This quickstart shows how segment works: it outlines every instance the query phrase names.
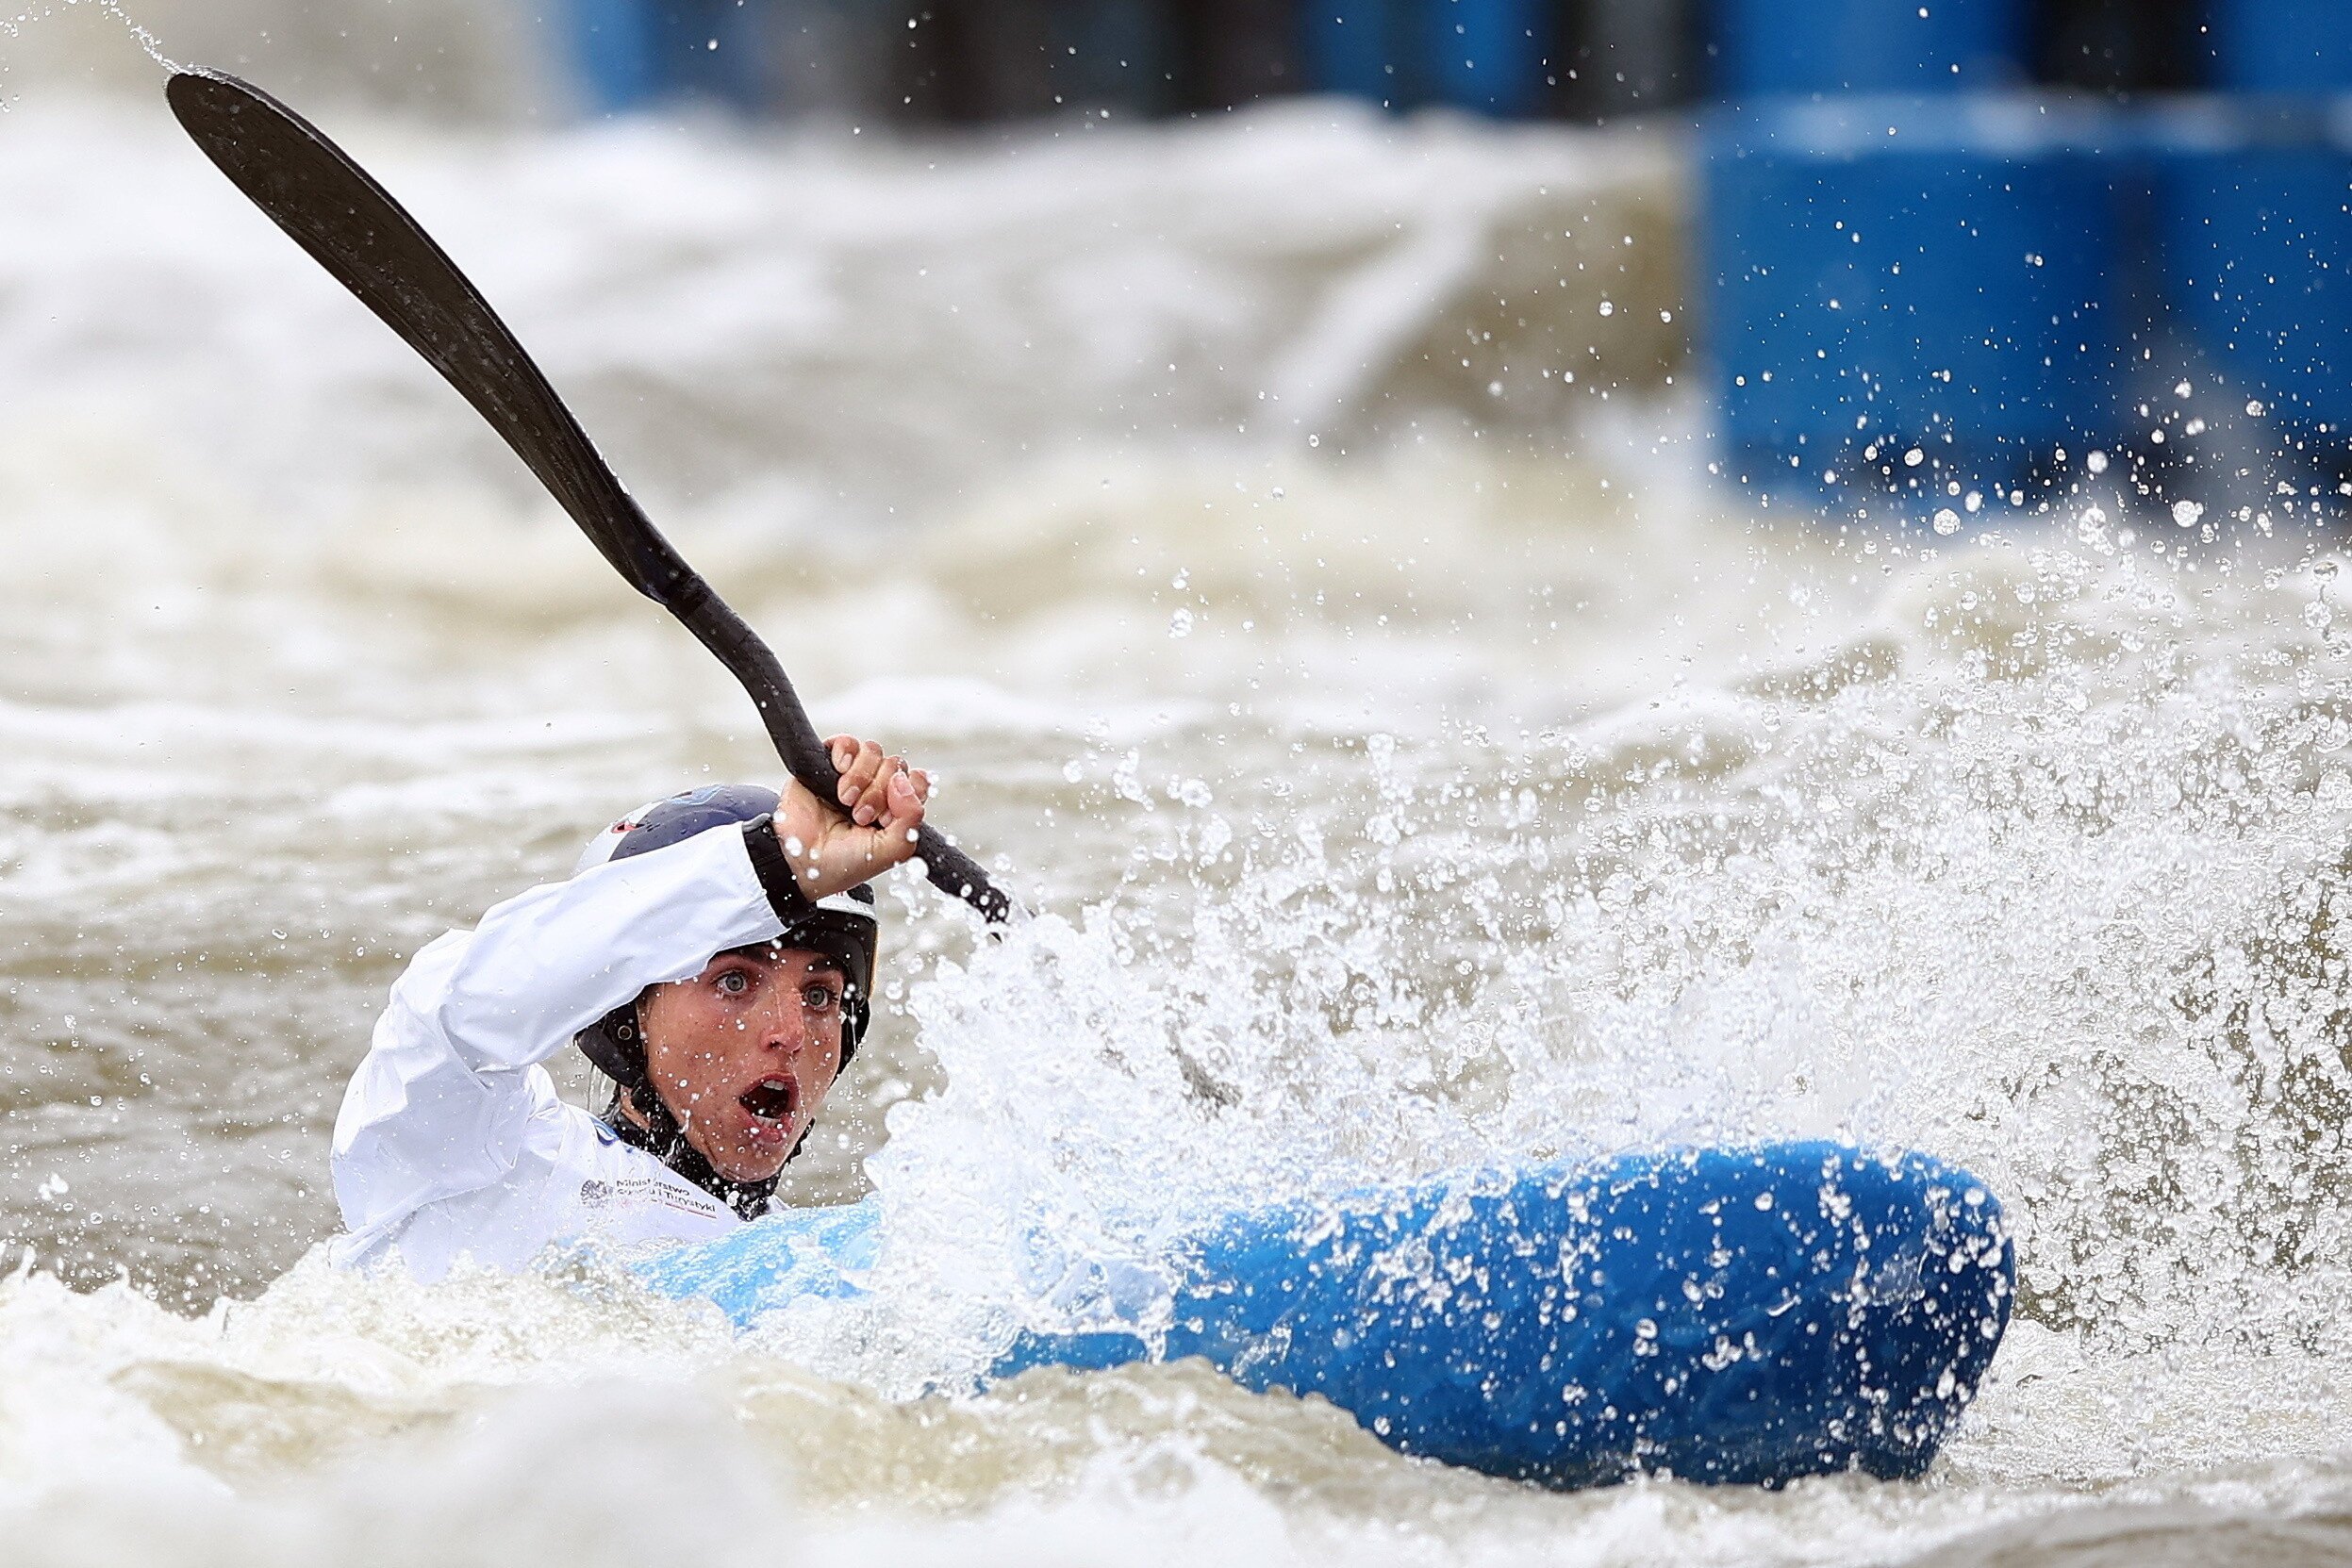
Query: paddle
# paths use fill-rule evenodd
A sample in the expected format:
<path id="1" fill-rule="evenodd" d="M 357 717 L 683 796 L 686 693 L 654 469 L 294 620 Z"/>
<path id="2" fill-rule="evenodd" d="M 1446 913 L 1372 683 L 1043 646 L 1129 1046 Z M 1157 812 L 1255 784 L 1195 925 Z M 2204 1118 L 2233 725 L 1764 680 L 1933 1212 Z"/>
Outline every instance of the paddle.
<path id="1" fill-rule="evenodd" d="M 626 490 L 520 342 L 446 254 L 377 182 L 314 126 L 269 95 L 233 76 L 208 70 L 180 70 L 166 87 L 171 108 L 196 143 L 242 192 L 424 358 L 484 416 L 630 585 L 675 616 L 731 671 L 757 704 L 771 740 L 791 774 L 828 803 L 837 799 L 838 774 L 778 660 L 764 642 L 674 551 Z M 1015 905 L 974 862 L 926 822 L 917 849 L 933 884 L 969 902 L 992 922 L 1006 922 Z"/>

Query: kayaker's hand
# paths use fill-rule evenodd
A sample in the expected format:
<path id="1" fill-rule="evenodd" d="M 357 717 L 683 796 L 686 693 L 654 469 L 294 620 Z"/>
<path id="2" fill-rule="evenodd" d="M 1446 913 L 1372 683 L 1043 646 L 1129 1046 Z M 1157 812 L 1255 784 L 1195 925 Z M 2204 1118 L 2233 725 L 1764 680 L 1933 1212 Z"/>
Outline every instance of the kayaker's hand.
<path id="1" fill-rule="evenodd" d="M 912 857 L 931 785 L 926 773 L 907 767 L 901 757 L 886 755 L 876 743 L 838 734 L 825 742 L 841 778 L 838 801 L 825 803 L 796 780 L 787 782 L 774 817 L 774 829 L 803 893 L 813 900 L 851 888 Z"/>

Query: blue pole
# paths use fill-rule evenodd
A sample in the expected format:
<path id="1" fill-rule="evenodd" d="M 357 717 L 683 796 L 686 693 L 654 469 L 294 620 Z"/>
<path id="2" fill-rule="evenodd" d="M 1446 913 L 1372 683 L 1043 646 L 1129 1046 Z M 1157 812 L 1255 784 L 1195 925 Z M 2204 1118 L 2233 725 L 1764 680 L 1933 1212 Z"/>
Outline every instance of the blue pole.
<path id="1" fill-rule="evenodd" d="M 568 0 L 574 56 L 593 109 L 607 115 L 638 107 L 659 96 L 662 81 L 655 48 L 660 19 L 653 0 Z"/>
<path id="2" fill-rule="evenodd" d="M 1402 70 L 1411 60 L 1400 58 L 1400 28 L 1395 25 L 1398 0 L 1305 0 L 1305 52 L 1309 81 L 1317 91 L 1348 94 L 1395 108 L 1409 107 L 1414 96 Z"/>
<path id="3" fill-rule="evenodd" d="M 1427 41 L 1436 67 L 1432 74 L 1446 103 L 1498 117 L 1517 118 L 1531 116 L 1540 107 L 1546 40 L 1541 37 L 1549 10 L 1540 0 L 1427 0 Z"/>
<path id="4" fill-rule="evenodd" d="M 1786 481 L 1895 490 L 1930 507 L 1943 505 L 1950 482 L 1977 482 L 2113 430 L 2111 392 L 2128 324 L 2121 316 L 2126 238 L 2115 150 L 2124 129 L 2110 112 L 2084 105 L 2047 114 L 1998 99 L 1963 96 L 1940 102 L 1761 100 L 1714 110 L 1702 124 L 1701 277 L 1707 282 L 1707 355 L 1714 365 L 1729 452 L 1757 482 Z"/>
<path id="5" fill-rule="evenodd" d="M 2352 89 L 2352 7 L 2340 0 L 2221 0 L 2214 9 L 2211 26 L 2219 87 L 2241 91 L 2333 93 Z"/>
<path id="6" fill-rule="evenodd" d="M 2017 0 L 1718 0 L 1719 84 L 1725 96 L 1859 92 L 1912 93 L 1986 90 L 2022 77 L 2027 38 L 2025 8 Z"/>

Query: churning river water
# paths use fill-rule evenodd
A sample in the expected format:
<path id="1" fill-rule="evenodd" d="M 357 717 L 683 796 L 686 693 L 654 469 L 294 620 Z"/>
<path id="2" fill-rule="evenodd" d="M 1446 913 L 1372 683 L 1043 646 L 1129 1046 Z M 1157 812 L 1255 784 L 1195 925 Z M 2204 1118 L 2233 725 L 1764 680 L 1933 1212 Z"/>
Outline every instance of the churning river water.
<path id="1" fill-rule="evenodd" d="M 1681 347 L 1681 185 L 1668 140 L 1375 121 L 1313 105 L 1172 131 L 1062 128 L 985 145 L 652 127 L 473 134 L 334 121 L 497 299 L 687 553 L 771 637 L 825 725 L 880 734 L 940 772 L 936 816 L 1044 913 L 999 945 L 915 883 L 893 883 L 886 1012 L 788 1190 L 797 1203 L 883 1192 L 897 1237 L 874 1311 L 736 1342 L 713 1317 L 592 1271 L 422 1288 L 326 1270 L 328 1124 L 387 985 L 418 945 L 569 864 L 588 833 L 635 802 L 706 778 L 774 776 L 745 700 L 687 637 L 621 586 L 463 407 L 184 145 L 157 99 L 141 107 L 28 97 L 0 126 L 0 1232 L 24 1263 L 0 1281 L 0 1557 L 11 1564 L 827 1562 L 2062 1563 L 2341 1560 L 2352 1552 L 2352 652 L 2330 539 L 2249 473 L 2190 528 L 2088 492 L 1989 505 L 1951 536 L 1811 522 L 1712 484 Z M 1492 1161 L 1792 1134 L 1919 1147 L 1972 1166 L 2017 1222 L 2021 1313 L 1980 1396 L 1928 1479 L 1716 1492 L 1662 1480 L 1560 1496 L 1397 1458 L 1320 1402 L 1246 1395 L 1197 1366 L 1032 1376 L 976 1399 L 918 1392 L 954 1362 L 1023 1223 L 1115 1241 L 1155 1214 Z"/>

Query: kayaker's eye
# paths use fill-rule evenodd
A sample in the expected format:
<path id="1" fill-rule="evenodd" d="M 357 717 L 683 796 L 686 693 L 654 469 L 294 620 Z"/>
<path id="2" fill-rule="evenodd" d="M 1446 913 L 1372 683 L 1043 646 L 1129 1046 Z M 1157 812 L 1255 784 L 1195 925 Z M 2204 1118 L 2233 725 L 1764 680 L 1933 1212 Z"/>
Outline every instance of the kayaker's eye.
<path id="1" fill-rule="evenodd" d="M 809 983 L 802 989 L 802 1001 L 806 1010 L 819 1012 L 827 1011 L 837 1003 L 837 993 L 832 986 L 820 983 Z"/>
<path id="2" fill-rule="evenodd" d="M 717 987 L 722 994 L 732 997 L 739 997 L 748 993 L 751 988 L 750 977 L 739 969 L 731 969 L 722 973 L 716 982 Z"/>

